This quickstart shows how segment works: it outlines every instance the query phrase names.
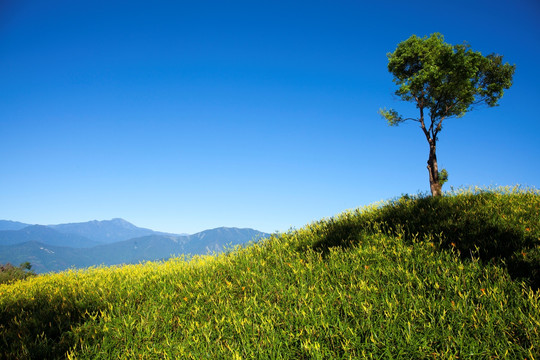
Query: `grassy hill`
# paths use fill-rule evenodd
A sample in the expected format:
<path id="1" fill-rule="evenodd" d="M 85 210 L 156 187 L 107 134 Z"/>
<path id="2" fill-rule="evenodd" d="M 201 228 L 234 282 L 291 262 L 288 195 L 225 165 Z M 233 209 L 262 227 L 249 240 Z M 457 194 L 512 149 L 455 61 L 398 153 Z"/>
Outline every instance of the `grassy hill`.
<path id="1" fill-rule="evenodd" d="M 486 190 L 474 189 L 458 191 L 440 198 L 409 196 L 338 215 L 224 254 L 116 267 L 65 272 L 32 278 L 9 285 L 0 285 L 0 346 L 2 359 L 46 358 L 92 359 L 133 358 L 155 359 L 172 358 L 348 359 L 353 358 L 455 359 L 460 358 L 540 358 L 540 193 L 536 190 L 499 188 Z"/>

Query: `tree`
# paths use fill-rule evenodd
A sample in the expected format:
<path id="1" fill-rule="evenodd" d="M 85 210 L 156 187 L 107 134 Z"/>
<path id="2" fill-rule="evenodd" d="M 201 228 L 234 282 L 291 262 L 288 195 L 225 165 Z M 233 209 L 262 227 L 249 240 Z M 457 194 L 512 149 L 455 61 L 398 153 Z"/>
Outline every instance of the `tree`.
<path id="1" fill-rule="evenodd" d="M 9 263 L 4 264 L 0 264 L 0 284 L 8 283 L 8 284 L 13 282 L 19 280 L 25 279 L 31 276 L 37 275 L 31 270 L 32 265 L 28 262 L 25 262 L 16 267 Z"/>
<path id="2" fill-rule="evenodd" d="M 479 52 L 471 51 L 469 44 L 451 45 L 444 42 L 444 37 L 438 33 L 420 38 L 414 35 L 399 44 L 393 53 L 388 53 L 388 71 L 394 75 L 393 81 L 399 87 L 394 93 L 403 100 L 415 103 L 420 115 L 414 118 L 405 118 L 392 109 L 380 109 L 379 113 L 385 118 L 390 126 L 396 126 L 410 119 L 419 123 L 429 145 L 429 155 L 427 166 L 432 196 L 440 196 L 442 184 L 437 161 L 436 148 L 439 134 L 446 119 L 463 116 L 479 105 L 496 106 L 505 89 L 511 88 L 515 65 L 503 64 L 501 55 L 492 54 L 484 56 Z"/>

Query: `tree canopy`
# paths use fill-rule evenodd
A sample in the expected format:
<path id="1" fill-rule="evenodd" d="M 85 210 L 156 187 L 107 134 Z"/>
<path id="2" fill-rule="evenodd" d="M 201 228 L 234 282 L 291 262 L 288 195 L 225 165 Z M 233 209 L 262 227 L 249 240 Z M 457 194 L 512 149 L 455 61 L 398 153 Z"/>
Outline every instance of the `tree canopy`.
<path id="1" fill-rule="evenodd" d="M 392 127 L 409 120 L 419 122 L 430 146 L 430 156 L 428 160 L 428 169 L 430 176 L 430 185 L 433 196 L 442 194 L 436 155 L 436 143 L 444 120 L 453 117 L 461 117 L 479 105 L 497 106 L 506 89 L 511 88 L 515 65 L 503 64 L 502 55 L 494 54 L 484 56 L 479 52 L 472 50 L 468 44 L 452 45 L 444 42 L 443 34 L 435 33 L 421 38 L 415 35 L 400 43 L 393 53 L 388 53 L 388 70 L 394 76 L 393 81 L 398 87 L 395 94 L 404 101 L 414 102 L 419 110 L 418 117 L 404 117 L 393 109 L 380 109 L 380 113 Z"/>

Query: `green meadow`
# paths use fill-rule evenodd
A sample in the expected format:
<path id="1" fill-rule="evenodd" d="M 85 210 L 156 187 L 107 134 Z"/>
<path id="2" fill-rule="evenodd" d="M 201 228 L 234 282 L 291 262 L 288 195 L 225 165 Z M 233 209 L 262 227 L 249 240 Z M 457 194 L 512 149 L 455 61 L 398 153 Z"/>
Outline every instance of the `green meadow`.
<path id="1" fill-rule="evenodd" d="M 456 190 L 435 198 L 425 195 L 404 196 L 341 214 L 220 254 L 116 267 L 101 267 L 36 276 L 0 286 L 0 355 L 2 359 L 421 359 L 540 359 L 540 191 L 515 187 Z"/>

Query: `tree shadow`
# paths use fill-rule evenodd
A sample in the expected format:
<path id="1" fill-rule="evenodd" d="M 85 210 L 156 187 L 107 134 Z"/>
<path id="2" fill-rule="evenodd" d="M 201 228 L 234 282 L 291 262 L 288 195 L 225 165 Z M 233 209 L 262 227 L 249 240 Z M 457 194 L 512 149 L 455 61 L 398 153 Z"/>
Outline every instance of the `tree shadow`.
<path id="1" fill-rule="evenodd" d="M 336 221 L 331 218 L 326 225 L 324 232 L 319 240 L 313 243 L 312 248 L 316 251 L 321 252 L 324 259 L 328 256 L 331 248 L 348 248 L 360 242 L 363 234 L 365 234 L 364 227 L 362 224 L 346 221 Z"/>
<path id="2" fill-rule="evenodd" d="M 394 201 L 391 205 L 375 210 L 375 216 L 368 219 L 361 216 L 342 219 L 330 219 L 325 223 L 318 240 L 311 245 L 313 249 L 322 253 L 325 258 L 333 247 L 347 248 L 362 241 L 363 235 L 370 235 L 378 231 L 394 236 L 399 235 L 407 242 L 412 243 L 414 239 L 430 237 L 439 242 L 442 248 L 459 250 L 459 254 L 463 259 L 477 257 L 486 262 L 505 264 L 512 278 L 524 280 L 534 289 L 540 289 L 540 254 L 536 254 L 535 248 L 538 241 L 534 234 L 525 232 L 519 226 L 502 221 L 499 214 L 493 213 L 484 203 L 491 201 L 493 193 L 474 194 L 466 201 L 459 202 L 451 197 L 422 197 L 414 199 L 404 198 Z"/>

